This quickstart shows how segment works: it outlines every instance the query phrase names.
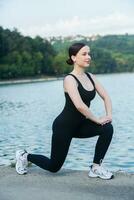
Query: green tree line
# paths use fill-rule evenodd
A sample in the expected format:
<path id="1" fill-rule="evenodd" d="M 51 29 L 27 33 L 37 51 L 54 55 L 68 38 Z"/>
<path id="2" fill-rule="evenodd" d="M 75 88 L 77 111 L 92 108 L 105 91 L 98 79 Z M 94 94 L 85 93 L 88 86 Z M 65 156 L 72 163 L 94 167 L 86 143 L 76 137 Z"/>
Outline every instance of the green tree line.
<path id="1" fill-rule="evenodd" d="M 0 26 L 0 79 L 8 79 L 17 78 L 32 77 L 46 75 L 56 75 L 60 76 L 69 72 L 73 67 L 66 64 L 68 48 L 72 43 L 77 42 L 83 42 L 90 46 L 91 50 L 92 63 L 91 64 L 91 72 L 96 73 L 104 73 L 127 72 L 134 72 L 134 58 L 133 54 L 134 50 L 134 35 L 127 35 L 129 34 L 121 35 L 117 35 L 97 36 L 96 38 L 90 37 L 79 36 L 75 37 L 53 37 L 48 39 L 37 36 L 33 38 L 26 36 L 24 37 L 16 28 L 12 31 L 8 29 L 4 29 Z"/>
<path id="2" fill-rule="evenodd" d="M 0 77 L 1 79 L 18 78 L 46 74 L 50 74 L 54 72 L 53 65 L 53 58 L 56 54 L 53 47 L 52 46 L 48 41 L 38 36 L 33 39 L 30 37 L 25 37 L 20 34 L 16 29 L 12 31 L 8 29 L 4 30 L 1 26 L 0 29 Z"/>

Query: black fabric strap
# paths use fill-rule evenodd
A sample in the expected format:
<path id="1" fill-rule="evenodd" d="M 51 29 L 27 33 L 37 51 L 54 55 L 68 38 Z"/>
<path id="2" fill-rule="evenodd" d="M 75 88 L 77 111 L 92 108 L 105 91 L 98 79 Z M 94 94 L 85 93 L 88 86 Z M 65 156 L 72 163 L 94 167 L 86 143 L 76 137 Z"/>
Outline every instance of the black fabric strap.
<path id="1" fill-rule="evenodd" d="M 71 74 L 67 74 L 73 76 L 77 82 L 81 84 L 80 82 L 75 75 Z"/>
<path id="2" fill-rule="evenodd" d="M 91 79 L 91 75 L 87 72 L 85 72 L 88 77 L 92 83 L 95 88 L 95 84 L 92 78 Z"/>

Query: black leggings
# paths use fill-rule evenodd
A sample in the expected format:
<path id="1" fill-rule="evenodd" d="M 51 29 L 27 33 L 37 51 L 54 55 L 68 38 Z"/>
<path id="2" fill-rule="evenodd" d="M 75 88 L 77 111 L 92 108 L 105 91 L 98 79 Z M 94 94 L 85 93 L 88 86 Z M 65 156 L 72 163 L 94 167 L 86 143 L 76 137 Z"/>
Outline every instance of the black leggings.
<path id="1" fill-rule="evenodd" d="M 85 119 L 85 121 L 79 129 L 75 135 L 73 135 L 75 134 L 67 131 L 70 131 L 66 128 L 63 132 L 60 127 L 59 130 L 55 128 L 53 131 L 51 149 L 51 154 L 50 158 L 45 157 L 47 156 L 32 154 L 28 154 L 28 161 L 29 161 L 46 170 L 53 172 L 57 172 L 62 166 L 64 162 L 67 155 L 72 138 L 88 138 L 93 137 L 99 135 L 96 145 L 95 149 L 95 153 L 93 161 L 94 163 L 99 164 L 103 159 L 107 151 L 111 141 L 113 134 L 113 127 L 111 123 L 108 123 L 102 126 L 95 123 L 87 119 Z"/>

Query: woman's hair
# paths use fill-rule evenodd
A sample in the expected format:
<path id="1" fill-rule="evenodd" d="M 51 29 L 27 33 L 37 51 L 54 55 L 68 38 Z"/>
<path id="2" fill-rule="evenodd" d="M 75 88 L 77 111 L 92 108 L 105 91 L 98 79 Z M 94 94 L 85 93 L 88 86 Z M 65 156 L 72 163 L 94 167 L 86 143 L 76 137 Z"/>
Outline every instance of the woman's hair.
<path id="1" fill-rule="evenodd" d="M 68 63 L 66 64 L 73 65 L 74 63 L 71 57 L 73 54 L 75 56 L 79 51 L 82 47 L 86 46 L 86 44 L 82 43 L 76 43 L 72 44 L 69 48 L 68 52 L 69 56 L 69 59 L 65 61 Z"/>

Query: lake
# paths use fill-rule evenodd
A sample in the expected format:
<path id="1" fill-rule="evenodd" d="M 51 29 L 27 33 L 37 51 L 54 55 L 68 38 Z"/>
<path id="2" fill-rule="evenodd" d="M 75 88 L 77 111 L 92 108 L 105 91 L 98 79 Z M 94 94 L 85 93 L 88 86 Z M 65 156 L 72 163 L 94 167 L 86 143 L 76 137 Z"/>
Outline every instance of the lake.
<path id="1" fill-rule="evenodd" d="M 52 124 L 54 119 L 63 109 L 65 101 L 63 90 L 63 80 L 56 80 L 58 81 L 53 81 L 34 83 L 6 85 L 0 86 L 0 165 L 9 165 L 15 162 L 15 150 L 24 148 L 29 152 L 43 154 L 49 157 L 51 148 Z M 112 100 L 113 110 L 113 116 L 114 136 L 110 147 L 104 160 L 104 164 L 113 171 L 123 170 L 130 173 L 134 173 L 134 73 L 123 73 L 119 74 L 97 75 L 98 80 L 101 82 L 108 92 Z M 88 170 L 88 167 L 92 162 L 97 137 L 92 138 L 82 139 L 73 139 L 69 151 L 69 153 L 63 167 L 78 170 Z M 91 110 L 95 115 L 100 116 L 104 114 L 104 109 L 103 102 L 97 95 L 91 106 Z"/>

